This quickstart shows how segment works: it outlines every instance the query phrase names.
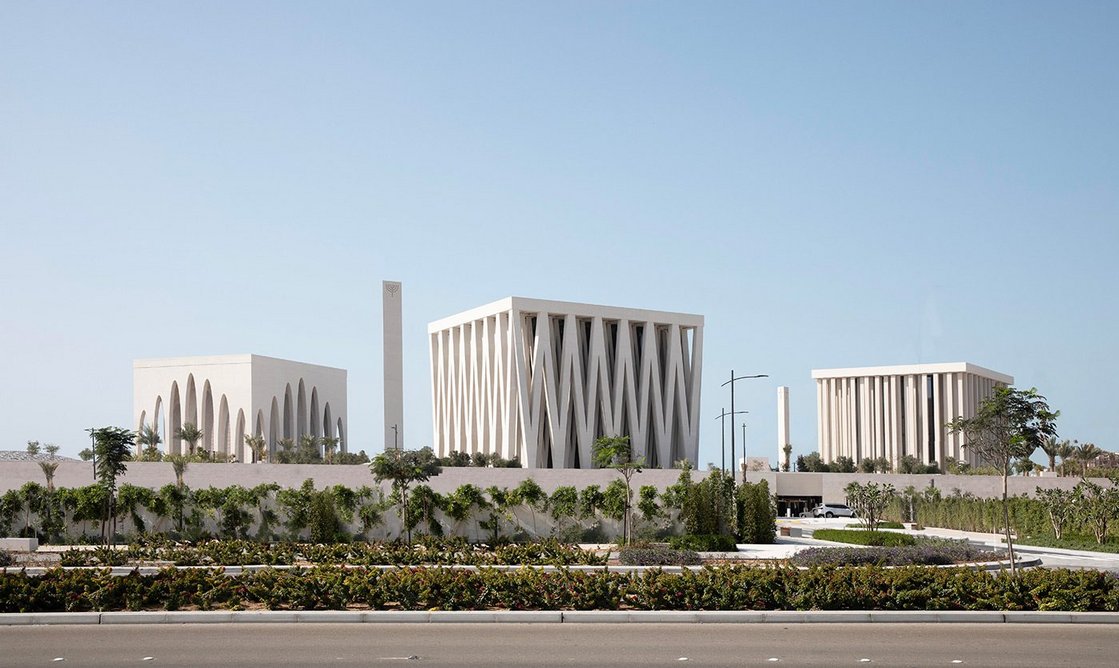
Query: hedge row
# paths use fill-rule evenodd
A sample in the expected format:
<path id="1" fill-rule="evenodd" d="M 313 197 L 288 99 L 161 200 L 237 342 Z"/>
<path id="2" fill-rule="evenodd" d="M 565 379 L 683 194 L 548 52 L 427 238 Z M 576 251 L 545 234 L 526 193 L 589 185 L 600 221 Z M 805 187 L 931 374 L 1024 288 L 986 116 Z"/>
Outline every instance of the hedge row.
<path id="1" fill-rule="evenodd" d="M 842 543 L 872 546 L 911 546 L 917 543 L 915 537 L 908 534 L 879 531 L 836 529 L 818 529 L 812 532 L 812 537 L 816 539 Z"/>
<path id="2" fill-rule="evenodd" d="M 191 545 L 176 544 L 166 541 L 133 544 L 124 549 L 68 550 L 61 555 L 61 565 L 68 566 L 123 565 L 144 562 L 170 562 L 179 566 L 235 565 L 293 565 L 301 563 L 367 565 L 441 565 L 454 564 L 477 565 L 600 565 L 606 563 L 607 556 L 554 541 L 546 541 L 518 544 L 508 543 L 491 546 L 469 543 L 463 539 L 438 539 L 425 537 L 411 545 L 399 541 L 368 543 L 324 544 L 286 543 L 267 544 L 241 540 L 209 541 Z"/>
<path id="3" fill-rule="evenodd" d="M 308 569 L 264 570 L 227 577 L 221 569 L 164 570 L 154 575 L 111 576 L 109 570 L 52 570 L 37 578 L 20 573 L 0 573 L 0 612 L 25 612 L 266 608 L 301 610 L 331 609 L 416 610 L 567 609 L 584 610 L 811 610 L 1028 610 L 1119 611 L 1119 577 L 1098 571 L 1028 570 L 1015 577 L 963 569 L 935 569 L 920 567 L 885 569 L 874 567 L 793 569 L 732 566 L 670 574 L 657 569 L 641 573 L 524 569 L 514 571 L 407 568 L 382 571 L 325 566 Z"/>

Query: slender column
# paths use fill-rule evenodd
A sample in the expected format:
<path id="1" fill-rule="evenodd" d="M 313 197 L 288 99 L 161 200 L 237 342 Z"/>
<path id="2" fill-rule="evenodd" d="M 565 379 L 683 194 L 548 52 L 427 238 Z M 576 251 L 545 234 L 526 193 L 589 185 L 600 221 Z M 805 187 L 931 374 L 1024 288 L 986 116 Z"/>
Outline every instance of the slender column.
<path id="1" fill-rule="evenodd" d="M 919 456 L 917 441 L 917 406 L 918 396 L 915 376 L 911 374 L 905 377 L 905 429 L 906 433 L 904 454 Z"/>
<path id="2" fill-rule="evenodd" d="M 864 376 L 858 379 L 858 427 L 857 438 L 855 442 L 855 463 L 861 462 L 872 447 L 871 442 L 871 397 L 868 387 L 868 378 Z"/>
<path id="3" fill-rule="evenodd" d="M 884 412 L 883 379 L 880 375 L 875 378 L 875 405 L 874 403 L 875 416 L 874 420 L 875 426 L 875 458 L 877 458 L 885 456 L 885 432 L 883 422 Z"/>
<path id="4" fill-rule="evenodd" d="M 929 391 L 928 374 L 921 374 L 915 375 L 918 389 L 919 404 L 917 413 L 918 417 L 917 425 L 918 437 L 916 441 L 919 448 L 918 459 L 925 464 L 930 463 L 929 442 L 929 425 L 931 418 L 929 408 Z"/>
<path id="5" fill-rule="evenodd" d="M 847 446 L 843 454 L 848 457 L 853 459 L 857 448 L 855 433 L 856 435 L 857 412 L 856 391 L 857 379 L 849 377 L 846 381 L 846 400 L 845 407 L 847 414 L 847 429 L 846 434 L 847 442 Z"/>
<path id="6" fill-rule="evenodd" d="M 403 393 L 402 346 L 402 287 L 400 282 L 383 281 L 382 288 L 383 312 L 383 386 L 384 444 L 386 449 L 404 447 Z"/>
<path id="7" fill-rule="evenodd" d="M 826 433 L 825 397 L 824 388 L 825 379 L 817 379 L 816 383 L 817 405 L 817 430 L 818 450 L 821 454 L 825 451 L 826 445 L 825 437 Z M 784 444 L 779 444 L 782 449 Z"/>
<path id="8" fill-rule="evenodd" d="M 829 447 L 826 461 L 830 461 L 839 447 L 839 422 L 840 420 L 838 412 L 838 384 L 836 378 L 828 379 L 827 389 L 828 411 Z"/>
<path id="9" fill-rule="evenodd" d="M 933 446 L 934 454 L 934 460 L 937 465 L 943 467 L 944 463 L 943 446 L 943 442 L 944 424 L 942 406 L 942 390 L 943 376 L 940 374 L 933 374 L 933 408 L 932 423 L 933 427 L 932 432 L 934 440 Z"/>

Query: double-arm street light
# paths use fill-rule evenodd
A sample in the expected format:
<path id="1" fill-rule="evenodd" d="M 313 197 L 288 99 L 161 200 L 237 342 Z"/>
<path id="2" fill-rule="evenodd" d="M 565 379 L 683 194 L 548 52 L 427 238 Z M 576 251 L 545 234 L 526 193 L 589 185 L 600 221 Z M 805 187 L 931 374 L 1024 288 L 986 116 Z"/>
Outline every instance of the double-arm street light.
<path id="1" fill-rule="evenodd" d="M 760 374 L 748 375 L 736 377 L 734 371 L 731 369 L 731 379 L 721 385 L 724 386 L 730 385 L 731 401 L 731 408 L 730 415 L 736 414 L 734 406 L 735 402 L 734 383 L 739 380 L 763 378 L 769 378 L 768 374 Z M 731 429 L 731 457 L 733 463 L 735 460 L 735 430 Z M 737 471 L 732 473 L 732 481 L 736 481 L 737 477 Z M 744 441 L 744 449 L 745 447 L 745 439 Z"/>
<path id="2" fill-rule="evenodd" d="M 721 425 L 722 443 L 721 448 L 722 464 L 721 468 L 725 473 L 726 467 L 726 438 L 725 419 L 731 417 L 735 414 L 744 414 L 749 411 L 726 412 L 725 407 L 717 418 L 721 420 Z M 732 466 L 733 464 L 733 451 L 732 453 Z M 732 433 L 733 431 L 733 420 L 732 422 Z M 732 441 L 733 439 L 733 432 L 732 434 Z"/>

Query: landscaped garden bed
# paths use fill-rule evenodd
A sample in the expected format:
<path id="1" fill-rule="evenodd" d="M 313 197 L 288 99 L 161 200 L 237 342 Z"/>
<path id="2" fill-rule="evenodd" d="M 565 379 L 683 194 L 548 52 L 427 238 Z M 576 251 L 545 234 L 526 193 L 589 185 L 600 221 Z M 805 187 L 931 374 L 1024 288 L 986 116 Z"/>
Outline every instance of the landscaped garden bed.
<path id="1" fill-rule="evenodd" d="M 163 540 L 132 544 L 119 549 L 69 550 L 61 555 L 61 566 L 111 566 L 157 564 L 185 566 L 236 565 L 267 565 L 280 566 L 321 564 L 376 565 L 461 565 L 482 566 L 505 565 L 604 565 L 608 560 L 606 554 L 554 541 L 489 545 L 469 543 L 462 539 L 437 539 L 426 537 L 411 544 L 400 541 L 368 543 L 315 544 L 305 543 L 262 543 L 242 540 L 208 541 L 192 544 L 181 544 Z"/>
<path id="2" fill-rule="evenodd" d="M 424 568 L 351 568 L 320 566 L 312 568 L 268 569 L 229 576 L 221 568 L 167 569 L 151 575 L 136 573 L 114 577 L 108 569 L 50 570 L 37 578 L 20 572 L 0 573 L 0 612 L 24 612 L 211 609 L 508 610 L 1025 610 L 1119 611 L 1119 578 L 1102 572 L 1037 569 L 1014 575 L 953 568 L 906 567 L 891 569 L 869 566 L 845 568 L 711 567 L 674 574 L 656 568 L 639 573 L 522 567 L 516 570 Z"/>

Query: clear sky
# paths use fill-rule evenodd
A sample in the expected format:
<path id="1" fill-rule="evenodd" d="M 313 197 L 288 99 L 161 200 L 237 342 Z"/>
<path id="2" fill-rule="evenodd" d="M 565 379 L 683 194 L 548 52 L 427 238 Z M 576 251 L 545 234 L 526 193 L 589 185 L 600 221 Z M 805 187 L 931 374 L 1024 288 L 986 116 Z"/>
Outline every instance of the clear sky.
<path id="1" fill-rule="evenodd" d="M 691 312 L 706 315 L 701 464 L 719 461 L 718 414 L 729 398 L 719 385 L 730 373 L 769 373 L 770 379 L 740 383 L 739 407 L 749 409 L 750 453 L 776 456 L 776 386 L 790 386 L 795 454 L 816 450 L 814 368 L 965 360 L 1013 375 L 1020 387 L 1037 386 L 1061 412 L 1060 435 L 1118 450 L 1119 302 L 1119 4 L 1112 2 L 745 3 L 569 2 L 34 3 L 2 0 L 0 21 L 0 449 L 19 449 L 29 439 L 57 442 L 70 455 L 85 446 L 85 427 L 131 424 L 131 363 L 134 358 L 249 352 L 347 368 L 351 448 L 381 450 L 380 280 L 404 281 L 406 422 L 409 447 L 431 442 L 426 322 L 510 295 Z"/>

